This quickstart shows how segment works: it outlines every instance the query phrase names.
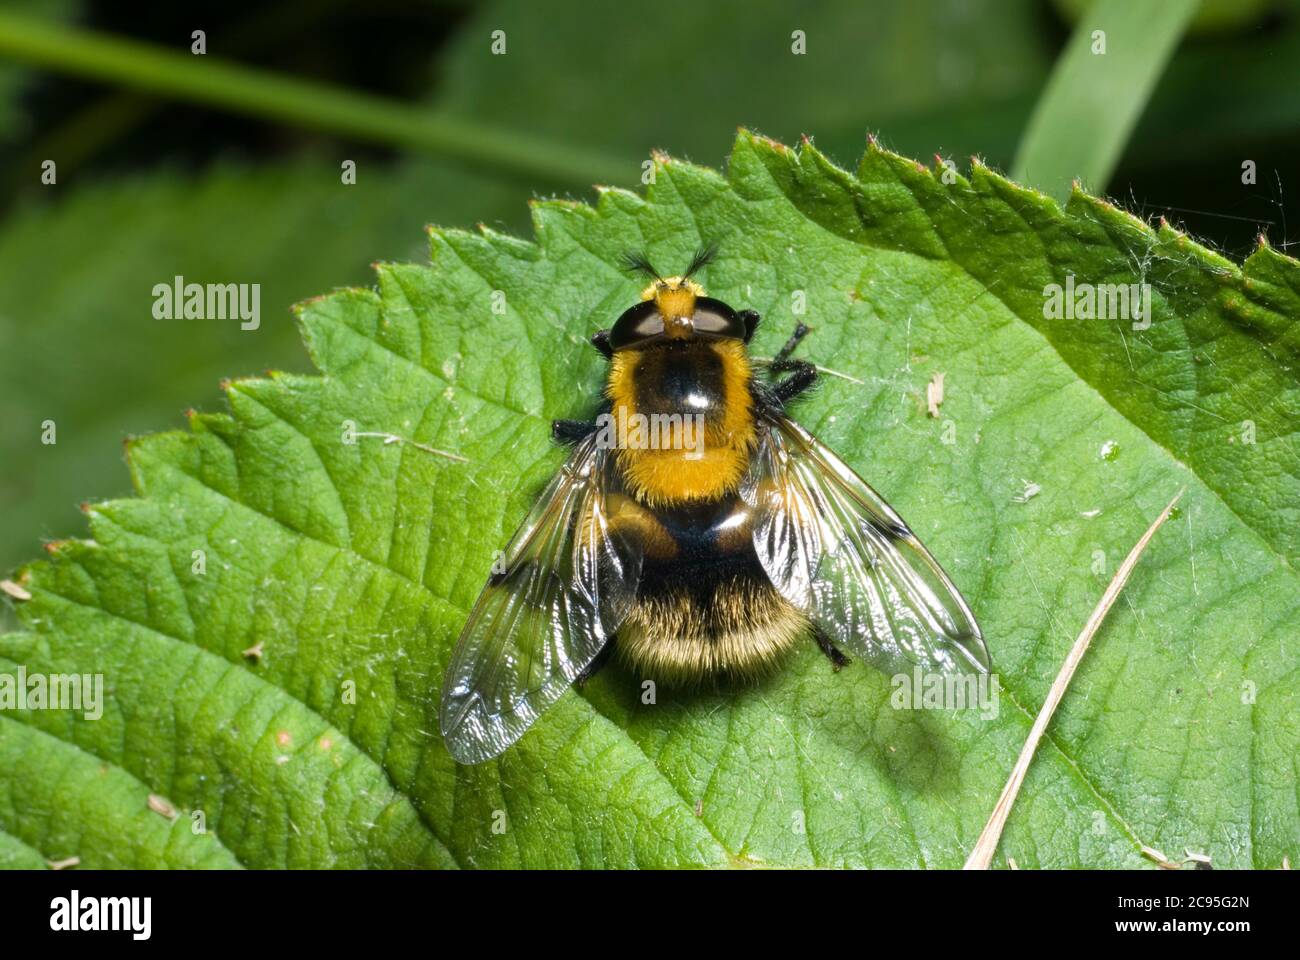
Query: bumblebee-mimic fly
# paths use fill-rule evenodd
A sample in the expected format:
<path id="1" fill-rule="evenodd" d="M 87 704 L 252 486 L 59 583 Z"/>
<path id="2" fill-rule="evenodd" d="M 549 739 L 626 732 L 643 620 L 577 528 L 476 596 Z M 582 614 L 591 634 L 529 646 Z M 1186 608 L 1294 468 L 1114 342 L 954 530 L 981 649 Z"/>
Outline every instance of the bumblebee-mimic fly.
<path id="1" fill-rule="evenodd" d="M 816 381 L 816 366 L 791 356 L 808 329 L 801 323 L 770 364 L 766 380 L 756 373 L 747 349 L 761 318 L 706 295 L 694 276 L 714 256 L 712 248 L 701 251 L 680 276 L 661 277 L 644 256 L 629 257 L 628 266 L 649 276 L 640 301 L 590 340 L 609 362 L 602 414 L 595 422 L 555 420 L 552 434 L 573 449 L 505 550 L 504 567 L 490 577 L 468 619 L 446 672 L 439 723 L 448 749 L 462 763 L 478 763 L 503 753 L 575 681 L 582 680 L 613 650 L 643 676 L 666 682 L 763 675 L 804 638 L 813 638 L 837 669 L 849 662 L 840 647 L 893 674 L 919 664 L 934 671 L 989 670 L 988 654 L 975 619 L 955 586 L 894 510 L 842 461 L 788 415 L 785 407 Z M 647 442 L 646 431 L 601 428 L 645 421 L 660 424 L 659 443 Z"/>

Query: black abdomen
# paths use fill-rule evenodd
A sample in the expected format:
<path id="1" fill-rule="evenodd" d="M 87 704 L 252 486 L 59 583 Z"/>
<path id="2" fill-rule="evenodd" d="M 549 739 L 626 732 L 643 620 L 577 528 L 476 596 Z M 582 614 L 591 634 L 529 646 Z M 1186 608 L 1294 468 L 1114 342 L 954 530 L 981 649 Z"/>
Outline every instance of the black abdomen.
<path id="1" fill-rule="evenodd" d="M 618 651 L 643 677 L 669 683 L 697 682 L 721 675 L 751 679 L 768 672 L 807 630 L 809 621 L 774 590 L 752 547 L 747 507 L 738 497 L 665 512 L 656 515 L 677 546 L 677 555 L 666 559 L 645 558 L 636 604 L 618 633 L 616 643 Z"/>

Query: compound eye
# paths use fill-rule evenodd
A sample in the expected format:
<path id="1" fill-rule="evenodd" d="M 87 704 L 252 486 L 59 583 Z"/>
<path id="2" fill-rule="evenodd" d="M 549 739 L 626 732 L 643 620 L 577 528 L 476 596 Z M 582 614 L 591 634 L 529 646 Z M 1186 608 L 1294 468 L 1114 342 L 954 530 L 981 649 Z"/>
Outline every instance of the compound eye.
<path id="1" fill-rule="evenodd" d="M 654 300 L 641 302 L 626 310 L 615 323 L 611 331 L 609 344 L 615 350 L 637 345 L 664 336 L 664 321 Z"/>
<path id="2" fill-rule="evenodd" d="M 696 307 L 693 319 L 694 332 L 698 335 L 707 337 L 744 339 L 747 331 L 743 322 L 731 307 L 719 300 L 707 297 L 699 297 L 696 301 Z"/>

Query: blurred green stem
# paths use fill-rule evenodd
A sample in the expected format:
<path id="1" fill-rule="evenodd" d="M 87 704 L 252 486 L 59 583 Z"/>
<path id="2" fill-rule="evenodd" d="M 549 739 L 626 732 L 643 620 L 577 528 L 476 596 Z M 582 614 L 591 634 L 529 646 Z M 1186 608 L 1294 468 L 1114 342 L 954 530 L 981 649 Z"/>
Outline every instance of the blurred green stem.
<path id="1" fill-rule="evenodd" d="M 347 137 L 413 149 L 556 184 L 631 183 L 640 172 L 637 162 L 445 116 L 435 116 L 420 108 L 374 96 L 229 63 L 208 55 L 200 56 L 0 12 L 0 53 L 16 60 L 182 100 L 200 102 L 234 111 L 329 131 Z"/>
<path id="2" fill-rule="evenodd" d="M 60 173 L 75 172 L 110 143 L 129 136 L 134 129 L 147 123 L 164 103 L 158 98 L 132 90 L 113 89 L 84 106 L 70 116 L 62 118 L 58 126 L 35 141 L 15 167 L 25 170 L 38 169 L 42 158 L 57 157 Z M 284 43 L 296 33 L 308 27 L 307 16 L 313 25 L 334 16 L 348 0 L 315 0 L 309 13 L 297 0 L 280 0 L 273 4 L 261 7 L 246 17 L 223 29 L 223 48 L 242 56 Z"/>
<path id="3" fill-rule="evenodd" d="M 1096 193 L 1104 190 L 1118 162 L 1125 145 L 1179 41 L 1198 6 L 1200 0 L 1098 0 L 1080 15 L 1069 43 L 1058 60 L 1023 135 L 1012 170 L 1012 178 L 1064 201 L 1076 177 Z"/>

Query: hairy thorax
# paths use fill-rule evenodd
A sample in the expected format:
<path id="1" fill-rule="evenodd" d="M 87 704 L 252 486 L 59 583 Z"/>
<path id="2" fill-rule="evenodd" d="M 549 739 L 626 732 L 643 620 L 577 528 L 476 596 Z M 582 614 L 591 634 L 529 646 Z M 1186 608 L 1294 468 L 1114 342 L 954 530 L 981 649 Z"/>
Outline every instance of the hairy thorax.
<path id="1" fill-rule="evenodd" d="M 668 442 L 622 445 L 617 454 L 626 491 L 646 506 L 656 508 L 720 499 L 736 491 L 746 470 L 755 439 L 749 363 L 742 344 L 724 341 L 669 342 L 653 349 L 615 353 L 606 390 L 614 420 L 662 422 L 667 428 L 655 437 Z M 697 423 L 702 429 L 702 438 L 694 433 Z"/>

